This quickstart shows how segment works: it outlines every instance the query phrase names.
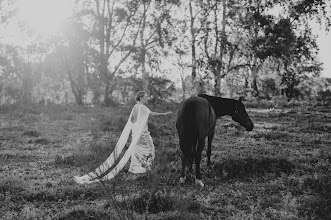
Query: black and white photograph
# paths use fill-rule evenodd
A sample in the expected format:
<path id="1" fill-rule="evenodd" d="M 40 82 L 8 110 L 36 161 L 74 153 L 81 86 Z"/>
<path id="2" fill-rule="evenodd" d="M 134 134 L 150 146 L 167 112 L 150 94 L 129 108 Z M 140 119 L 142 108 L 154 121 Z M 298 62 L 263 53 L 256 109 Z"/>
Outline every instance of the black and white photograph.
<path id="1" fill-rule="evenodd" d="M 0 0 L 0 220 L 270 220 L 331 220 L 331 0 L 58 0 Z"/>

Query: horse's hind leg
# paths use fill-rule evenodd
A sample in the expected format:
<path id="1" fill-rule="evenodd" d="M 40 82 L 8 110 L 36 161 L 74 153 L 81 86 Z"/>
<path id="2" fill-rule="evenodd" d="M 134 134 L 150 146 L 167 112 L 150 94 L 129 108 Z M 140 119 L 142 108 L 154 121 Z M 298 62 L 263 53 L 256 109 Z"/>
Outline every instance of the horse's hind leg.
<path id="1" fill-rule="evenodd" d="M 186 179 L 185 173 L 185 169 L 187 162 L 187 156 L 185 156 L 182 152 L 182 158 L 181 156 L 182 161 L 182 165 L 181 176 L 179 181 L 180 183 L 184 183 Z"/>
<path id="2" fill-rule="evenodd" d="M 199 139 L 198 141 L 198 145 L 197 150 L 195 156 L 196 173 L 196 178 L 195 182 L 202 187 L 205 185 L 203 184 L 201 175 L 200 166 L 202 150 L 203 150 L 205 144 L 205 140 L 203 139 Z"/>
<path id="3" fill-rule="evenodd" d="M 189 169 L 190 175 L 192 174 L 193 166 L 193 162 L 195 158 L 197 146 L 198 139 L 196 138 L 195 138 L 191 147 L 192 147 L 193 151 L 192 149 L 192 154 L 190 156 L 187 160 L 188 160 L 187 162 L 189 165 Z"/>
<path id="4" fill-rule="evenodd" d="M 211 146 L 214 135 L 214 132 L 212 132 L 212 133 L 208 135 L 208 140 L 207 155 L 207 166 L 209 167 L 211 163 L 210 159 L 211 155 Z"/>

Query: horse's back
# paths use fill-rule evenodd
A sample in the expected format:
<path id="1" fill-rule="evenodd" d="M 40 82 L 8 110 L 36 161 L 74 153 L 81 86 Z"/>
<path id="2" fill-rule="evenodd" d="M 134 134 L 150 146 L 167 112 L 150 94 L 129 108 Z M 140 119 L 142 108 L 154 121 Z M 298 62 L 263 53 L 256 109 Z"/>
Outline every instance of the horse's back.
<path id="1" fill-rule="evenodd" d="M 214 111 L 207 100 L 203 98 L 199 97 L 190 97 L 182 102 L 178 110 L 178 115 L 176 125 L 178 131 L 179 137 L 184 136 L 195 136 L 200 139 L 204 139 L 210 132 L 210 131 L 214 129 L 216 120 Z"/>

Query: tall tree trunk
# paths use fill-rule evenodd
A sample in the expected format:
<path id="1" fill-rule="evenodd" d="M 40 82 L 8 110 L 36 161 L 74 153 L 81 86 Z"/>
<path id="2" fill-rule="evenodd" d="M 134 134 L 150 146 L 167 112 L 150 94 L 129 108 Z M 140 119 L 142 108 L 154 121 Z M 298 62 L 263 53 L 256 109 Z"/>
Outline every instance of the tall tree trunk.
<path id="1" fill-rule="evenodd" d="M 148 90 L 148 74 L 146 70 L 146 56 L 147 50 L 145 42 L 144 34 L 146 26 L 146 14 L 149 6 L 145 5 L 150 3 L 144 2 L 143 5 L 143 9 L 142 26 L 140 32 L 141 51 L 141 65 L 143 85 L 143 90 L 146 91 Z"/>
<path id="2" fill-rule="evenodd" d="M 71 73 L 70 70 L 67 70 L 67 74 L 69 79 L 70 85 L 75 98 L 76 104 L 81 105 L 83 105 L 83 96 L 82 92 L 78 87 L 76 83 L 73 78 Z"/>
<path id="3" fill-rule="evenodd" d="M 182 96 L 182 100 L 186 99 L 186 86 L 185 82 L 182 82 L 182 88 L 183 92 Z"/>
<path id="4" fill-rule="evenodd" d="M 258 73 L 259 71 L 259 67 L 257 63 L 257 58 L 255 54 L 253 54 L 253 59 L 251 69 L 251 88 L 253 92 L 252 96 L 259 97 L 259 92 L 257 84 Z M 254 38 L 257 39 L 258 37 L 258 30 L 257 26 L 258 24 L 253 25 L 255 26 L 253 30 L 254 30 Z M 260 6 L 260 2 L 258 2 L 258 9 Z"/>
<path id="5" fill-rule="evenodd" d="M 81 105 L 83 105 L 83 93 L 75 81 L 72 75 L 71 68 L 68 59 L 66 55 L 64 55 L 63 60 L 65 64 L 66 68 L 66 73 L 68 77 L 70 84 L 70 85 L 72 92 L 73 93 L 75 98 L 76 104 Z"/>
<path id="6" fill-rule="evenodd" d="M 146 52 L 145 50 L 141 53 L 143 53 L 142 57 L 142 61 L 141 65 L 142 73 L 143 86 L 143 90 L 146 91 L 148 90 L 148 74 L 146 70 Z"/>
<path id="7" fill-rule="evenodd" d="M 244 81 L 245 79 L 244 88 L 247 89 L 249 88 L 249 74 L 245 74 L 244 79 L 245 77 Z"/>
<path id="8" fill-rule="evenodd" d="M 182 99 L 183 101 L 186 97 L 186 85 L 184 72 L 181 68 L 180 72 L 181 70 L 181 77 L 182 91 L 183 92 L 182 95 Z M 182 68 L 184 67 L 179 67 Z"/>
<path id="9" fill-rule="evenodd" d="M 98 31 L 99 31 L 98 36 L 100 52 L 99 56 L 100 62 L 99 70 L 102 80 L 106 85 L 104 96 L 104 102 L 105 106 L 109 106 L 110 103 L 109 98 L 109 73 L 108 67 L 109 61 L 109 55 L 110 35 L 110 31 L 112 28 L 111 24 L 112 20 L 112 15 L 110 12 L 110 4 L 108 0 L 103 0 L 101 8 L 100 1 L 101 0 L 96 0 L 96 6 Z M 109 14 L 105 18 L 106 11 L 106 7 L 107 7 Z"/>
<path id="10" fill-rule="evenodd" d="M 193 0 L 190 0 L 189 2 L 190 20 L 190 25 L 191 43 L 191 54 L 192 52 L 191 58 L 191 62 L 192 74 L 191 72 L 192 77 L 192 81 L 193 89 L 196 90 L 197 93 L 200 93 L 200 88 L 197 84 L 196 79 L 197 74 L 196 71 L 196 35 L 194 25 L 194 19 L 195 19 L 193 14 L 192 3 Z"/>
<path id="11" fill-rule="evenodd" d="M 64 104 L 67 105 L 68 105 L 69 101 L 68 96 L 68 92 L 66 88 L 64 78 L 62 82 L 62 86 L 63 88 L 62 89 L 64 93 Z"/>
<path id="12" fill-rule="evenodd" d="M 226 24 L 227 26 L 226 17 L 226 13 L 227 11 L 226 0 L 223 0 L 222 3 L 222 22 L 221 41 L 219 57 L 216 61 L 215 71 L 214 75 L 215 79 L 214 92 L 215 96 L 220 96 L 221 94 L 221 80 L 224 76 L 223 71 L 223 57 L 225 52 L 226 40 Z M 215 17 L 215 22 L 217 22 L 217 20 Z M 217 8 L 214 11 L 216 12 Z M 215 15 L 216 18 L 216 13 Z"/>
<path id="13" fill-rule="evenodd" d="M 253 62 L 251 68 L 250 67 L 251 71 L 251 88 L 253 91 L 253 96 L 258 97 L 259 97 L 259 92 L 257 84 L 258 73 L 261 65 L 262 64 L 258 65 L 257 63 L 257 59 L 255 55 L 253 58 Z"/>
<path id="14" fill-rule="evenodd" d="M 28 63 L 27 65 L 24 65 L 23 70 L 22 85 L 23 83 L 22 88 L 21 100 L 23 103 L 27 103 L 32 102 L 32 92 L 33 88 L 32 71 L 31 64 Z"/>
<path id="15" fill-rule="evenodd" d="M 105 90 L 104 95 L 105 93 L 104 100 L 104 105 L 107 107 L 109 107 L 111 102 L 111 100 L 109 96 L 109 83 L 107 83 L 105 87 Z"/>

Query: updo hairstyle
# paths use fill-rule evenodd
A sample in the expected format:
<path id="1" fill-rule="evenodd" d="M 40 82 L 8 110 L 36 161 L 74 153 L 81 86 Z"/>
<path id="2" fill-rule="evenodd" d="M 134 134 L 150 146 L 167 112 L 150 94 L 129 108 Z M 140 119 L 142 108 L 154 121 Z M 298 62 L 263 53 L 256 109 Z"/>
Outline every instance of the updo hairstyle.
<path id="1" fill-rule="evenodd" d="M 141 98 L 145 95 L 146 95 L 146 92 L 144 91 L 139 91 L 136 95 L 135 99 L 137 100 L 135 101 L 140 101 Z"/>

